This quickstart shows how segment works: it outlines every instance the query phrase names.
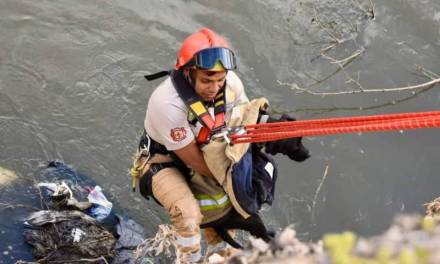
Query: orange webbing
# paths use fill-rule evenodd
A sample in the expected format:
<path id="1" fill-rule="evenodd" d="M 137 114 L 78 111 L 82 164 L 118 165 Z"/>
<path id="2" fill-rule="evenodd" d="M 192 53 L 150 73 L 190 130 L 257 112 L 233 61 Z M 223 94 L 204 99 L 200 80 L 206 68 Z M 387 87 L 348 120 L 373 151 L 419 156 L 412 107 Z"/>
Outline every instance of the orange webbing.
<path id="1" fill-rule="evenodd" d="M 354 117 L 332 118 L 316 120 L 309 120 L 282 122 L 261 124 L 257 124 L 245 126 L 247 134 L 237 135 L 230 135 L 233 144 L 239 143 L 258 142 L 272 141 L 282 139 L 306 136 L 318 136 L 358 132 L 372 132 L 379 131 L 402 130 L 426 128 L 440 128 L 440 111 L 432 111 L 430 112 L 406 113 Z"/>

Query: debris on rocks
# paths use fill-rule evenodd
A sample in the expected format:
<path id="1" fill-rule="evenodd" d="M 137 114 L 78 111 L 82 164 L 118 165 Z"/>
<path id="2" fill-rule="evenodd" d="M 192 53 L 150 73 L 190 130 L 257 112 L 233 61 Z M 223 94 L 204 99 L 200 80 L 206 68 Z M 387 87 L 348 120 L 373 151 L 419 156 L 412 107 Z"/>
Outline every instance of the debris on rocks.
<path id="1" fill-rule="evenodd" d="M 413 264 L 431 264 L 440 263 L 440 253 L 438 249 L 440 245 L 440 222 L 434 218 L 425 218 L 419 215 L 399 215 L 394 220 L 390 228 L 381 235 L 368 238 L 357 237 L 353 232 L 345 232 L 338 234 L 326 234 L 322 240 L 315 243 L 306 243 L 298 240 L 293 229 L 287 228 L 283 231 L 270 243 L 266 243 L 260 240 L 250 239 L 249 248 L 227 259 L 218 260 L 214 263 L 244 264 L 251 263 L 290 263 L 325 264 L 329 263 L 338 264 L 343 264 L 347 263 L 354 264 L 404 263 Z"/>
<path id="2" fill-rule="evenodd" d="M 323 257 L 323 247 L 321 242 L 315 243 L 308 243 L 299 241 L 296 237 L 296 233 L 294 229 L 288 227 L 277 235 L 274 240 L 268 243 L 260 239 L 256 239 L 250 238 L 249 248 L 233 256 L 227 260 L 218 263 L 232 263 L 236 264 L 259 263 L 320 263 L 319 259 Z"/>
<path id="3" fill-rule="evenodd" d="M 25 229 L 24 234 L 25 242 L 33 247 L 33 255 L 36 261 L 31 263 L 118 263 L 135 264 L 134 251 L 143 240 L 145 232 L 142 227 L 132 220 L 124 218 L 114 213 L 113 206 L 107 199 L 99 185 L 92 188 L 88 186 L 81 186 L 85 181 L 69 166 L 61 162 L 51 162 L 44 172 L 52 177 L 55 182 L 43 182 L 36 185 L 40 190 L 41 200 L 48 209 L 34 212 L 24 221 Z M 30 263 L 20 261 L 16 263 Z"/>
<path id="4" fill-rule="evenodd" d="M 424 206 L 426 210 L 426 216 L 429 217 L 440 217 L 440 197 L 439 197 L 428 203 L 425 203 Z"/>
<path id="5" fill-rule="evenodd" d="M 150 260 L 154 257 L 161 255 L 170 258 L 180 259 L 175 256 L 175 249 L 177 248 L 176 239 L 176 234 L 173 226 L 162 224 L 164 225 L 159 225 L 158 230 L 154 238 L 146 239 L 140 243 L 138 245 L 135 251 L 135 259 L 136 263 L 142 263 Z"/>
<path id="6" fill-rule="evenodd" d="M 439 222 L 433 219 L 425 219 L 419 215 L 400 215 L 395 218 L 392 225 L 386 232 L 381 235 L 368 238 L 357 238 L 355 234 L 348 232 L 341 234 L 324 235 L 324 245 L 327 253 L 333 263 L 411 263 L 417 264 L 422 263 L 440 263 L 440 255 L 438 251 L 440 247 L 440 226 Z"/>
<path id="7" fill-rule="evenodd" d="M 40 262 L 49 263 L 53 262 L 74 263 L 81 259 L 93 259 L 103 257 L 110 260 L 115 254 L 114 247 L 116 243 L 116 238 L 93 218 L 79 211 L 63 211 L 45 210 L 33 213 L 25 223 L 30 227 L 24 231 L 25 241 L 33 247 L 33 255 Z"/>

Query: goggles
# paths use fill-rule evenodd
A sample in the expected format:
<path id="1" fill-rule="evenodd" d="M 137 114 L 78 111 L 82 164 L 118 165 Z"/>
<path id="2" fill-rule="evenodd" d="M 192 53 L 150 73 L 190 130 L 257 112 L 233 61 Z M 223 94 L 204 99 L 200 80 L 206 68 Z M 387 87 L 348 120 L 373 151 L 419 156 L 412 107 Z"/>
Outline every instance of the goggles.
<path id="1" fill-rule="evenodd" d="M 233 51 L 227 48 L 216 47 L 214 48 L 210 48 L 202 50 L 195 54 L 193 60 L 193 65 L 201 69 L 208 70 L 213 69 L 219 61 L 225 70 L 232 70 L 237 68 L 235 55 L 234 55 Z"/>

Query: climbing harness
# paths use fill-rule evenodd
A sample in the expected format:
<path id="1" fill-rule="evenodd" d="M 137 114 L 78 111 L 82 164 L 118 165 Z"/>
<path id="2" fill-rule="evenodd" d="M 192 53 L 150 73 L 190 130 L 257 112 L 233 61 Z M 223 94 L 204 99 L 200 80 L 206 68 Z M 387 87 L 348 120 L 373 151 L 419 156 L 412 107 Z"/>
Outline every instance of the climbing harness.
<path id="1" fill-rule="evenodd" d="M 402 113 L 352 117 L 332 118 L 324 119 L 280 122 L 270 123 L 254 124 L 232 128 L 225 131 L 222 135 L 229 143 L 234 144 L 256 142 L 265 142 L 297 137 L 310 136 L 319 136 L 358 132 L 368 132 L 430 128 L 440 128 L 440 111 L 430 111 L 426 112 Z M 234 133 L 234 131 L 240 131 L 240 133 Z"/>

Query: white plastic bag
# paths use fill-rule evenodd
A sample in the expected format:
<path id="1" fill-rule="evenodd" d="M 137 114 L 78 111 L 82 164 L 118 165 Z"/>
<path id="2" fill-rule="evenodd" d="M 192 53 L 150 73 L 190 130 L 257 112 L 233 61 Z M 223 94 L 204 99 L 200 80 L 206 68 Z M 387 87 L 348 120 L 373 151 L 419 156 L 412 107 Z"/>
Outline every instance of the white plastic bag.
<path id="1" fill-rule="evenodd" d="M 94 188 L 89 194 L 87 198 L 89 202 L 93 204 L 92 208 L 91 209 L 91 216 L 95 218 L 99 221 L 101 221 L 105 219 L 110 213 L 112 208 L 112 202 L 108 201 L 104 194 L 103 195 L 102 188 L 99 186 L 95 186 Z"/>

